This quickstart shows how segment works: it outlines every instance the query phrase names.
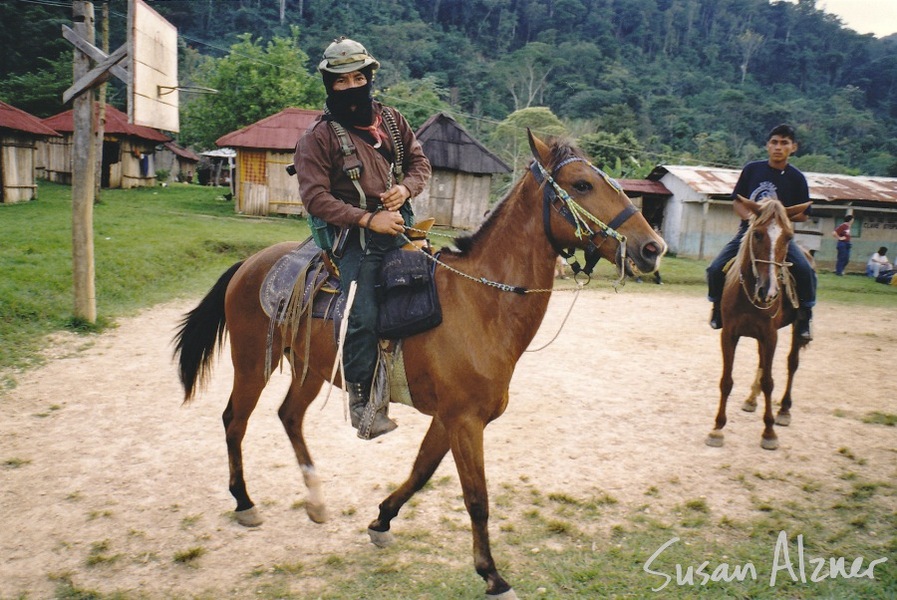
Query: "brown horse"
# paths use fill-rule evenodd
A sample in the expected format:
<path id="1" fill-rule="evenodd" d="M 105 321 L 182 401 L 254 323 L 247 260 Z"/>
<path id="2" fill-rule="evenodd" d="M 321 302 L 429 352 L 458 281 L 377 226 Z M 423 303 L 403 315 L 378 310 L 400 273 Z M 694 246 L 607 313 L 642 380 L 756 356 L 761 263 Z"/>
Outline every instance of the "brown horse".
<path id="1" fill-rule="evenodd" d="M 806 220 L 805 212 L 810 202 L 785 208 L 777 199 L 758 203 L 739 196 L 734 203 L 735 210 L 743 218 L 750 217 L 749 226 L 742 239 L 739 251 L 728 271 L 721 301 L 722 325 L 721 336 L 723 372 L 720 382 L 721 397 L 714 428 L 706 439 L 707 445 L 718 447 L 723 446 L 724 436 L 722 430 L 726 423 L 726 404 L 733 385 L 732 373 L 735 352 L 740 336 L 757 338 L 760 364 L 750 394 L 742 409 L 753 413 L 757 406 L 756 398 L 761 388 L 765 398 L 764 429 L 761 441 L 761 448 L 773 450 L 779 446 L 773 424 L 787 426 L 790 422 L 792 380 L 799 364 L 799 350 L 808 343 L 796 334 L 797 305 L 794 286 L 786 262 L 788 246 L 794 235 L 793 221 Z M 787 385 L 776 419 L 772 416 L 771 395 L 773 388 L 772 366 L 779 329 L 792 324 L 792 341 L 789 355 Z"/>
<path id="2" fill-rule="evenodd" d="M 549 145 L 530 135 L 535 161 L 474 235 L 457 240 L 458 249 L 441 252 L 435 277 L 443 312 L 442 325 L 403 341 L 405 368 L 414 408 L 433 418 L 407 480 L 380 504 L 378 517 L 368 526 L 371 539 L 377 546 L 388 544 L 390 523 L 410 497 L 427 482 L 449 450 L 453 453 L 472 527 L 475 570 L 486 580 L 488 598 L 517 598 L 509 584 L 499 575 L 491 554 L 487 523 L 489 512 L 484 461 L 484 427 L 502 414 L 508 403 L 509 384 L 516 364 L 538 330 L 549 301 L 556 255 L 563 248 L 582 248 L 621 266 L 628 256 L 642 272 L 652 272 L 658 265 L 666 246 L 613 181 L 584 159 L 577 149 L 556 140 Z M 186 402 L 193 397 L 198 385 L 209 376 L 215 347 L 229 331 L 234 372 L 233 390 L 223 415 L 230 466 L 230 490 L 236 500 L 238 521 L 247 526 L 262 522 L 245 486 L 241 448 L 247 422 L 266 383 L 266 339 L 270 321 L 259 305 L 259 290 L 265 276 L 276 260 L 299 245 L 288 241 L 268 248 L 229 269 L 196 308 L 186 315 L 175 339 Z M 302 432 L 304 414 L 331 373 L 336 351 L 332 322 L 307 319 L 291 339 L 283 339 L 275 327 L 274 347 L 293 357 L 293 380 L 278 412 L 301 467 L 309 494 L 306 505 L 309 518 L 318 523 L 326 518 L 317 475 Z"/>

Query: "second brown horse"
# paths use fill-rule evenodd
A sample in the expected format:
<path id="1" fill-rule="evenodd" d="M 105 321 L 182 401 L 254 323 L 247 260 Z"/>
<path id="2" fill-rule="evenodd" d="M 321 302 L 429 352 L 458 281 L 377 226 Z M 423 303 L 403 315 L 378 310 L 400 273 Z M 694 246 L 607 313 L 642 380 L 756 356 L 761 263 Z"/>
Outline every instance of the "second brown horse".
<path id="1" fill-rule="evenodd" d="M 708 446 L 721 447 L 724 441 L 723 428 L 727 422 L 726 405 L 733 386 L 732 374 L 736 348 L 740 337 L 752 337 L 758 341 L 759 364 L 749 397 L 742 408 L 750 412 L 756 411 L 756 397 L 761 389 L 765 397 L 764 426 L 760 447 L 770 450 L 778 448 L 778 439 L 772 425 L 777 424 L 784 426 L 790 424 L 791 393 L 794 375 L 799 365 L 799 350 L 808 343 L 797 334 L 794 325 L 797 314 L 795 291 L 786 262 L 788 246 L 794 235 L 793 221 L 806 220 L 805 212 L 810 203 L 786 207 L 774 199 L 758 203 L 739 196 L 734 201 L 734 210 L 744 219 L 749 219 L 749 226 L 742 239 L 738 254 L 729 267 L 721 301 L 722 321 L 721 340 L 723 371 L 720 383 L 721 396 L 714 427 L 705 441 Z M 786 388 L 778 415 L 773 418 L 771 398 L 773 383 L 772 369 L 779 329 L 792 324 L 792 339 L 788 362 L 788 374 Z"/>

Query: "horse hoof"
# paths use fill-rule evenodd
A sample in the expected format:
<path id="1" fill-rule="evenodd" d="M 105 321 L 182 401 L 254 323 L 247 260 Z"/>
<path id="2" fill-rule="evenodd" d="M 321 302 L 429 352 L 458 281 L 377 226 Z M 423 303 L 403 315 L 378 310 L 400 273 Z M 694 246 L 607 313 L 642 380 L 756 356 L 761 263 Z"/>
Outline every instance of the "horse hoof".
<path id="1" fill-rule="evenodd" d="M 768 450 L 776 450 L 778 447 L 778 440 L 775 438 L 771 439 L 763 438 L 761 440 L 761 448 Z"/>
<path id="2" fill-rule="evenodd" d="M 707 437 L 705 441 L 706 445 L 713 447 L 722 447 L 724 444 L 724 434 L 719 431 L 712 431 Z"/>
<path id="3" fill-rule="evenodd" d="M 256 527 L 262 524 L 263 520 L 256 506 L 254 506 L 248 509 L 240 511 L 235 511 L 234 515 L 238 523 L 246 527 Z"/>
<path id="4" fill-rule="evenodd" d="M 742 406 L 742 410 L 746 412 L 755 412 L 757 408 L 757 406 L 756 402 L 745 401 L 743 405 Z"/>
<path id="5" fill-rule="evenodd" d="M 502 593 L 495 595 L 491 595 L 487 594 L 486 597 L 487 600 L 518 600 L 518 597 L 512 588 Z"/>
<path id="6" fill-rule="evenodd" d="M 326 507 L 322 504 L 316 504 L 306 503 L 306 512 L 311 521 L 318 524 L 325 523 L 328 519 L 328 515 Z"/>
<path id="7" fill-rule="evenodd" d="M 775 424 L 781 426 L 789 426 L 791 422 L 791 415 L 788 413 L 779 413 L 775 419 Z"/>
<path id="8" fill-rule="evenodd" d="M 368 531 L 371 542 L 376 546 L 382 548 L 388 547 L 390 545 L 394 542 L 394 537 L 390 531 L 381 532 L 369 528 Z"/>

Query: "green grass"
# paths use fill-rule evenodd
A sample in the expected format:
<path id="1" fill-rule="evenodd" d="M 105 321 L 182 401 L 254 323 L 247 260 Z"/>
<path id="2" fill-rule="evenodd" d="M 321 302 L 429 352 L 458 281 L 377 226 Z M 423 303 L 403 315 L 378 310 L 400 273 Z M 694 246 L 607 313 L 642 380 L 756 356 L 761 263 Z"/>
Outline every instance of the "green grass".
<path id="1" fill-rule="evenodd" d="M 92 330 L 114 325 L 116 318 L 163 301 L 205 293 L 228 266 L 267 246 L 281 241 L 304 239 L 309 234 L 304 220 L 293 217 L 254 218 L 234 214 L 233 203 L 223 199 L 221 188 L 183 185 L 129 190 L 103 190 L 99 203 L 94 206 L 94 242 L 98 327 L 86 327 L 74 319 L 71 240 L 71 187 L 40 182 L 38 201 L 0 206 L 0 269 L 0 372 L 35 365 L 44 335 L 60 330 Z"/>

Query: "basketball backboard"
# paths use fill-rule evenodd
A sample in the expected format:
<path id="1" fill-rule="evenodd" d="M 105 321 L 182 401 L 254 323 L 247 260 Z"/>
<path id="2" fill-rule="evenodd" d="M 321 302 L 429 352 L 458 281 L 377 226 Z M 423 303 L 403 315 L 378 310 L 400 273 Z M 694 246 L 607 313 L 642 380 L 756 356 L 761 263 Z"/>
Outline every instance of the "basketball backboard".
<path id="1" fill-rule="evenodd" d="M 128 106 L 129 121 L 134 124 L 141 125 L 172 132 L 179 132 L 178 90 L 177 29 L 142 0 L 129 0 L 128 27 L 130 75 Z"/>

